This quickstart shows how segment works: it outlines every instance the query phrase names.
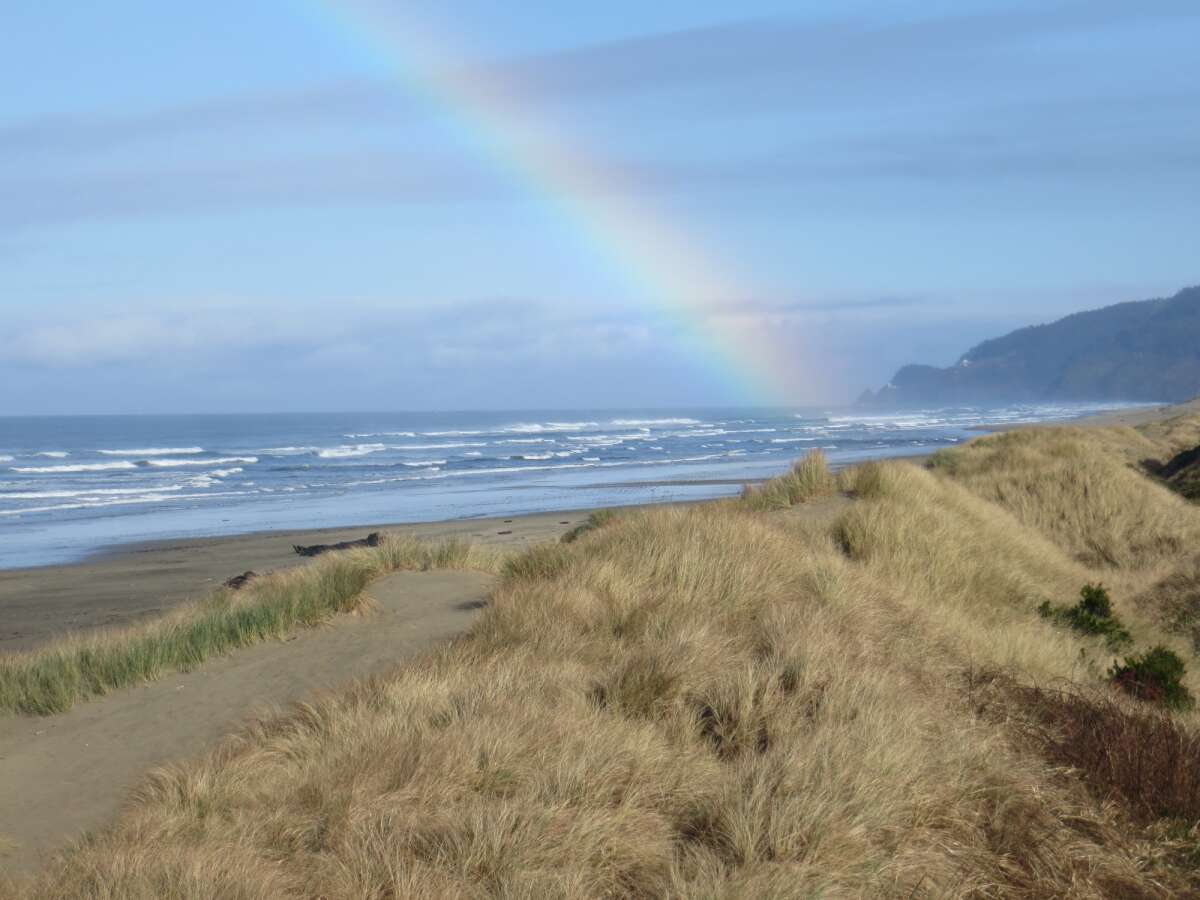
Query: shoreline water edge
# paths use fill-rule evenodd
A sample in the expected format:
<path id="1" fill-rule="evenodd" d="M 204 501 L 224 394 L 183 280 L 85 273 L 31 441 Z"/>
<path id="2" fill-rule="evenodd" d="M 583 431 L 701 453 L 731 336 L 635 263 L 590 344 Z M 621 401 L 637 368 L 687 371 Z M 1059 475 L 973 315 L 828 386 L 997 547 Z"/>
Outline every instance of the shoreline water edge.
<path id="1" fill-rule="evenodd" d="M 736 493 L 743 484 L 776 476 L 806 450 L 821 449 L 835 466 L 876 457 L 924 455 L 969 439 L 978 429 L 1061 421 L 1116 408 L 1133 411 L 1138 405 L 1081 404 L 889 412 L 716 409 L 709 410 L 227 416 L 74 417 L 54 419 L 0 419 L 0 570 L 85 562 L 161 539 L 204 538 L 323 528 L 428 523 L 565 510 L 703 500 Z"/>

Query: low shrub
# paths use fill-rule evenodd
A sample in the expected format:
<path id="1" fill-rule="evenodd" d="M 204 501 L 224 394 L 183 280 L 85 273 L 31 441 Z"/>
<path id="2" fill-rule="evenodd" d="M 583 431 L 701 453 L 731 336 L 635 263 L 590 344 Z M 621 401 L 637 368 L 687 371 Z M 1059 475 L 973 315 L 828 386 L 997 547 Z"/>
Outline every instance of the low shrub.
<path id="1" fill-rule="evenodd" d="M 1175 710 L 1188 710 L 1194 707 L 1194 699 L 1182 680 L 1186 672 L 1186 664 L 1175 652 L 1164 646 L 1159 645 L 1141 654 L 1127 657 L 1123 663 L 1113 665 L 1109 672 L 1110 681 L 1131 695 L 1141 700 Z"/>
<path id="2" fill-rule="evenodd" d="M 1165 712 L 1132 710 L 1103 692 L 1071 686 L 1060 689 L 1019 685 L 1009 676 L 995 675 L 975 681 L 985 680 L 989 698 L 1006 701 L 979 707 L 981 713 L 1016 725 L 1042 756 L 1077 773 L 1091 792 L 1103 801 L 1117 800 L 1135 821 L 1167 820 L 1192 825 L 1200 821 L 1200 736 Z"/>
<path id="3" fill-rule="evenodd" d="M 1049 601 L 1044 601 L 1038 608 L 1038 613 L 1045 618 L 1084 634 L 1103 637 L 1108 648 L 1115 652 L 1132 645 L 1132 636 L 1115 615 L 1106 589 L 1100 584 L 1087 584 L 1080 590 L 1080 600 L 1072 607 L 1052 605 Z"/>

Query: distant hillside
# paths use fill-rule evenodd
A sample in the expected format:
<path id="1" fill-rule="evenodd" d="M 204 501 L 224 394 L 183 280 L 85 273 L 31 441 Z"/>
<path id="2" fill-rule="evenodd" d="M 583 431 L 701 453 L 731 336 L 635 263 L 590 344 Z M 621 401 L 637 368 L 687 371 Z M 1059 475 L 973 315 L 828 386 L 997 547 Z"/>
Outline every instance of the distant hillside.
<path id="1" fill-rule="evenodd" d="M 954 367 L 940 368 L 922 365 L 906 365 L 878 392 L 865 391 L 858 404 L 866 406 L 901 407 L 1007 402 L 1136 400 L 1178 402 L 1200 394 L 1200 286 L 1181 290 L 1175 297 L 1125 303 L 1071 315 L 1050 324 L 1027 327 L 977 345 L 962 356 Z"/>

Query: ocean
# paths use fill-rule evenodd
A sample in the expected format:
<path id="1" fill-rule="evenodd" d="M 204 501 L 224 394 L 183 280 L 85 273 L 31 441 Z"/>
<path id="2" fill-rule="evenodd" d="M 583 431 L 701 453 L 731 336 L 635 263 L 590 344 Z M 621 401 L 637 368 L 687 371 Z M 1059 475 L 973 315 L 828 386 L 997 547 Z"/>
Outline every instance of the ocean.
<path id="1" fill-rule="evenodd" d="M 982 426 L 1060 420 L 1114 408 L 1111 404 L 942 409 L 885 414 L 830 410 L 726 409 L 415 413 L 380 413 L 0 418 L 0 569 L 69 562 L 124 544 L 159 539 L 297 528 L 426 521 L 651 502 L 701 499 L 736 493 L 740 481 L 774 476 L 806 451 L 820 447 L 835 464 L 870 457 L 922 454 L 963 441 Z"/>

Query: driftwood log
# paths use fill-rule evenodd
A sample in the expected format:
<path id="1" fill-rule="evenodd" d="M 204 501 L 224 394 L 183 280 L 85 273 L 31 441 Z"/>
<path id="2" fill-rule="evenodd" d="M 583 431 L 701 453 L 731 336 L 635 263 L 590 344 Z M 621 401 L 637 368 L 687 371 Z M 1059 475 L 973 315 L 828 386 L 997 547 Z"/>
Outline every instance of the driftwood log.
<path id="1" fill-rule="evenodd" d="M 233 576 L 224 582 L 224 587 L 234 590 L 238 590 L 245 586 L 250 581 L 258 577 L 258 574 L 252 570 L 248 570 L 240 575 Z"/>
<path id="2" fill-rule="evenodd" d="M 382 539 L 382 535 L 378 532 L 373 532 L 365 538 L 351 541 L 345 541 L 333 544 L 318 544 L 305 546 L 301 545 L 293 545 L 294 552 L 300 556 L 311 557 L 327 552 L 344 550 L 361 547 L 376 547 Z"/>

